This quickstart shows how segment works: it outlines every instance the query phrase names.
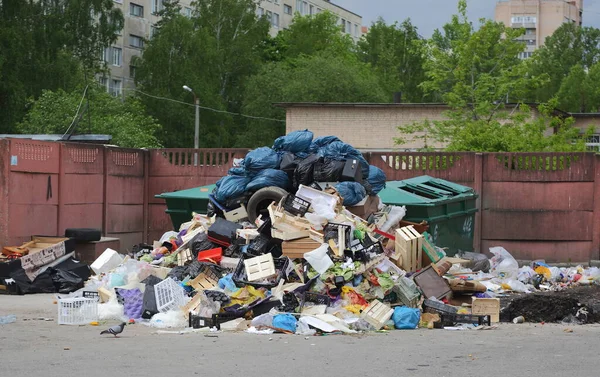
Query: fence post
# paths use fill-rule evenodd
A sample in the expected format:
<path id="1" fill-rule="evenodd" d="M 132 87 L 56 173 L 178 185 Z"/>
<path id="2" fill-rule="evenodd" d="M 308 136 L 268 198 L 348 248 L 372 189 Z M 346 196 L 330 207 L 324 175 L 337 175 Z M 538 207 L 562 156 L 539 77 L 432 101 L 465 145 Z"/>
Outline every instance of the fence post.
<path id="1" fill-rule="evenodd" d="M 65 169 L 63 159 L 65 152 L 65 145 L 61 141 L 58 145 L 59 154 L 58 175 L 57 181 L 58 183 L 56 190 L 58 194 L 57 207 L 57 214 L 56 225 L 57 229 L 55 234 L 59 236 L 65 234 L 60 231 L 63 227 L 64 216 L 62 212 L 64 211 L 64 195 L 62 186 L 65 181 Z"/>
<path id="2" fill-rule="evenodd" d="M 478 195 L 476 202 L 476 206 L 478 211 L 475 215 L 474 240 L 474 250 L 477 252 L 482 252 L 482 222 L 483 210 L 482 206 L 483 188 L 483 153 L 475 153 L 474 170 L 474 189 Z"/>
<path id="3" fill-rule="evenodd" d="M 592 248 L 591 252 L 590 259 L 595 260 L 600 260 L 600 154 L 596 154 L 594 160 L 594 191 L 593 207 L 592 236 Z"/>
<path id="4" fill-rule="evenodd" d="M 102 174 L 103 179 L 102 202 L 102 235 L 106 238 L 108 227 L 108 196 L 107 191 L 108 169 L 108 149 L 106 146 L 102 146 L 103 165 Z"/>
<path id="5" fill-rule="evenodd" d="M 9 238 L 9 203 L 8 201 L 9 197 L 10 163 L 11 158 L 10 153 L 10 140 L 6 139 L 0 139 L 0 246 L 8 246 Z"/>
<path id="6" fill-rule="evenodd" d="M 147 243 L 151 242 L 149 239 L 149 180 L 150 150 L 142 150 L 144 158 L 144 180 L 143 203 L 143 242 Z"/>

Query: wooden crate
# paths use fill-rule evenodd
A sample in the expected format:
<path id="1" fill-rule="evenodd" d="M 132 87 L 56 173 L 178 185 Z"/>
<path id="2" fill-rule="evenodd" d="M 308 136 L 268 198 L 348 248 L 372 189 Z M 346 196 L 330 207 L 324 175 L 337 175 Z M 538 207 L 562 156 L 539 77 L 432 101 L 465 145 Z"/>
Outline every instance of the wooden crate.
<path id="1" fill-rule="evenodd" d="M 218 281 L 215 277 L 211 276 L 205 272 L 202 272 L 194 279 L 190 282 L 190 286 L 192 286 L 195 290 L 199 292 L 205 290 L 213 288 L 218 285 Z"/>
<path id="2" fill-rule="evenodd" d="M 310 233 L 308 229 L 301 229 L 286 223 L 279 223 L 271 228 L 271 233 L 272 237 L 286 241 L 294 240 L 308 237 Z"/>
<path id="3" fill-rule="evenodd" d="M 489 315 L 492 322 L 500 322 L 500 317 L 499 313 L 500 309 L 500 300 L 496 298 L 480 298 L 472 297 L 472 315 Z"/>
<path id="4" fill-rule="evenodd" d="M 248 281 L 257 281 L 266 279 L 276 275 L 276 271 L 272 254 L 268 254 L 262 255 L 257 257 L 244 260 L 244 264 L 247 278 Z"/>
<path id="5" fill-rule="evenodd" d="M 303 238 L 297 240 L 287 241 L 283 241 L 282 246 L 283 256 L 287 256 L 291 259 L 296 259 L 303 258 L 305 253 L 312 251 L 320 247 L 322 243 L 316 242 L 310 238 Z"/>
<path id="6" fill-rule="evenodd" d="M 361 313 L 361 317 L 369 323 L 378 330 L 382 328 L 388 320 L 392 317 L 394 310 L 377 300 L 375 300 Z"/>
<path id="7" fill-rule="evenodd" d="M 192 298 L 192 300 L 187 303 L 182 309 L 186 318 L 189 316 L 189 313 L 196 309 L 200 304 L 202 297 L 203 293 L 199 292 Z"/>
<path id="8" fill-rule="evenodd" d="M 391 258 L 397 261 L 398 266 L 409 272 L 417 271 L 422 266 L 421 250 L 423 246 L 423 236 L 416 231 L 413 226 L 407 226 L 396 230 L 395 251 Z"/>
<path id="9" fill-rule="evenodd" d="M 186 264 L 187 263 L 192 261 L 193 259 L 193 255 L 190 249 L 188 248 L 184 248 L 186 249 L 180 249 L 178 253 L 177 254 L 177 262 L 178 266 L 185 266 Z"/>

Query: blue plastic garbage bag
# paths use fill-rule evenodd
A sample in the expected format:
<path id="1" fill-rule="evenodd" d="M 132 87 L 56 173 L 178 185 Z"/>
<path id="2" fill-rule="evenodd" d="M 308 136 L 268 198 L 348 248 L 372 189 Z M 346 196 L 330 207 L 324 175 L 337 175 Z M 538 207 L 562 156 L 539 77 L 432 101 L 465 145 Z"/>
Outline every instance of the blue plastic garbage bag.
<path id="1" fill-rule="evenodd" d="M 256 176 L 252 178 L 251 182 L 246 186 L 246 191 L 256 191 L 262 188 L 272 186 L 276 186 L 285 189 L 289 188 L 290 184 L 290 181 L 287 173 L 281 170 L 270 169 L 266 169 L 259 172 Z"/>
<path id="2" fill-rule="evenodd" d="M 312 142 L 313 138 L 313 132 L 306 130 L 301 131 L 296 131 L 292 132 L 287 135 L 277 138 L 274 143 L 273 149 L 277 151 L 284 151 L 294 153 L 308 152 Z"/>
<path id="3" fill-rule="evenodd" d="M 310 146 L 309 151 L 310 153 L 314 153 L 318 152 L 319 149 L 328 145 L 334 142 L 341 142 L 341 141 L 338 137 L 334 136 L 325 136 L 323 137 L 319 137 L 314 139 Z"/>
<path id="4" fill-rule="evenodd" d="M 246 170 L 250 173 L 257 173 L 262 170 L 267 169 L 276 169 L 279 167 L 281 158 L 279 154 L 270 148 L 266 147 L 262 147 L 249 152 L 246 156 L 244 160 L 244 166 Z"/>
<path id="5" fill-rule="evenodd" d="M 395 307 L 392 317 L 394 324 L 396 329 L 417 329 L 420 319 L 420 310 L 403 306 Z"/>
<path id="6" fill-rule="evenodd" d="M 357 204 L 364 199 L 367 195 L 366 190 L 360 183 L 356 182 L 341 182 L 335 186 L 335 188 L 344 200 L 343 204 L 346 206 L 353 206 Z"/>
<path id="7" fill-rule="evenodd" d="M 234 167 L 230 169 L 229 168 L 228 175 L 245 176 L 247 173 L 244 167 Z"/>
<path id="8" fill-rule="evenodd" d="M 363 177 L 368 177 L 369 173 L 369 165 L 363 156 L 362 153 L 350 145 L 339 141 L 335 141 L 323 147 L 318 150 L 318 154 L 323 157 L 327 157 L 335 160 L 339 160 L 356 159 L 360 161 Z"/>
<path id="9" fill-rule="evenodd" d="M 274 316 L 273 321 L 273 327 L 277 329 L 288 331 L 294 333 L 296 332 L 297 322 L 296 318 L 290 314 L 279 314 Z"/>
<path id="10" fill-rule="evenodd" d="M 224 203 L 226 200 L 243 195 L 246 190 L 246 187 L 251 180 L 251 178 L 244 176 L 240 176 L 232 175 L 221 178 L 217 183 L 217 188 L 215 192 L 215 199 L 220 203 Z"/>
<path id="11" fill-rule="evenodd" d="M 377 194 L 381 191 L 386 187 L 386 181 L 387 179 L 385 173 L 379 168 L 371 165 L 369 168 L 368 182 L 371 186 L 373 193 Z"/>
<path id="12" fill-rule="evenodd" d="M 219 288 L 224 289 L 226 289 L 232 292 L 237 292 L 239 288 L 237 287 L 232 278 L 233 274 L 229 274 L 219 279 L 218 284 Z"/>

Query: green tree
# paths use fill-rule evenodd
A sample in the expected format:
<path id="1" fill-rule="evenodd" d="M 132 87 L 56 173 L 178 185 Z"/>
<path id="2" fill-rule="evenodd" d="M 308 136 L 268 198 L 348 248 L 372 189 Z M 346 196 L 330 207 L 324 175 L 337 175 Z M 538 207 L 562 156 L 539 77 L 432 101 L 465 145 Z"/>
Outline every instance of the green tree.
<path id="1" fill-rule="evenodd" d="M 359 55 L 363 61 L 370 64 L 380 77 L 381 83 L 390 98 L 394 92 L 401 91 L 404 98 L 409 102 L 423 102 L 423 91 L 420 85 L 425 79 L 424 60 L 424 42 L 419 35 L 416 28 L 408 19 L 400 24 L 387 25 L 381 18 L 371 25 L 368 33 L 358 43 Z"/>
<path id="2" fill-rule="evenodd" d="M 403 144 L 410 138 L 420 138 L 431 144 L 446 145 L 449 150 L 474 151 L 546 151 L 581 150 L 583 143 L 579 137 L 579 130 L 572 128 L 572 120 L 564 119 L 553 113 L 558 102 L 538 106 L 539 116 L 535 116 L 526 106 L 518 106 L 508 110 L 505 105 L 509 102 L 523 102 L 528 90 L 544 84 L 545 76 L 533 77 L 527 74 L 527 64 L 518 59 L 518 53 L 524 50 L 524 44 L 515 40 L 522 32 L 492 21 L 481 20 L 479 27 L 476 31 L 466 17 L 466 0 L 460 0 L 459 5 L 459 14 L 452 17 L 452 21 L 444 27 L 444 33 L 436 31 L 428 43 L 429 55 L 426 65 L 428 79 L 423 84 L 426 93 L 441 98 L 451 109 L 445 113 L 447 120 L 429 121 L 398 128 L 405 135 L 397 139 L 397 144 Z M 546 137 L 547 129 L 557 130 L 553 136 Z"/>
<path id="3" fill-rule="evenodd" d="M 123 17 L 121 12 L 111 0 L 5 0 L 0 2 L 0 132 L 13 132 L 15 124 L 21 119 L 27 110 L 26 106 L 30 97 L 36 98 L 46 89 L 52 90 L 61 89 L 70 90 L 87 79 L 91 81 L 93 74 L 101 69 L 99 56 L 103 48 L 117 39 L 116 31 L 121 28 Z"/>
<path id="4" fill-rule="evenodd" d="M 224 147 L 233 145 L 235 136 L 244 126 L 242 119 L 223 112 L 239 113 L 242 103 L 242 94 L 247 78 L 259 70 L 262 58 L 261 49 L 268 34 L 269 24 L 265 18 L 258 18 L 255 13 L 256 5 L 253 0 L 200 0 L 195 3 L 194 15 L 191 19 L 180 15 L 177 4 L 167 6 L 157 33 L 147 44 L 143 57 L 137 62 L 136 81 L 142 91 L 156 97 L 162 97 L 192 103 L 192 95 L 181 88 L 185 84 L 193 89 L 203 107 L 215 109 L 222 112 L 201 109 L 201 147 Z M 159 120 L 163 127 L 162 139 L 168 147 L 190 147 L 193 141 L 194 111 L 192 107 L 142 95 L 143 101 L 152 116 Z"/>
<path id="5" fill-rule="evenodd" d="M 266 65 L 260 73 L 252 77 L 246 87 L 244 112 L 281 120 L 280 122 L 265 120 L 254 120 L 249 122 L 248 130 L 239 136 L 237 145 L 246 147 L 263 145 L 271 143 L 273 139 L 285 133 L 285 110 L 271 106 L 278 102 L 385 102 L 388 98 L 381 86 L 378 78 L 369 66 L 359 61 L 355 55 L 348 55 L 342 58 L 334 53 L 326 51 L 314 56 L 303 55 L 296 59 L 274 63 Z"/>
<path id="6" fill-rule="evenodd" d="M 597 112 L 600 108 L 600 63 L 595 63 L 589 70 L 585 69 L 581 64 L 577 64 L 572 67 L 568 76 L 564 78 L 557 94 L 559 108 L 564 111 L 584 113 L 589 112 Z"/>
<path id="7" fill-rule="evenodd" d="M 341 24 L 339 25 L 337 16 L 327 10 L 313 15 L 302 16 L 297 12 L 294 18 L 293 22 L 289 28 L 281 31 L 275 39 L 283 59 L 292 59 L 304 55 L 315 55 L 321 52 L 326 51 L 334 55 L 344 55 L 351 54 L 354 50 L 354 43 L 351 37 L 343 32 Z"/>
<path id="8" fill-rule="evenodd" d="M 580 27 L 574 24 L 566 23 L 556 30 L 551 36 L 546 39 L 544 46 L 537 50 L 531 60 L 529 71 L 532 76 L 548 75 L 549 81 L 529 94 L 533 101 L 544 102 L 556 95 L 560 89 L 564 78 L 568 76 L 574 66 L 579 65 L 584 69 L 590 69 L 600 58 L 600 29 L 589 27 Z"/>
<path id="9" fill-rule="evenodd" d="M 114 97 L 93 84 L 86 90 L 86 95 L 89 100 L 89 114 L 85 113 L 80 122 L 78 129 L 97 134 L 105 134 L 112 135 L 112 143 L 121 147 L 138 148 L 154 148 L 162 146 L 156 136 L 160 130 L 160 126 L 152 117 L 145 115 L 145 110 L 142 104 L 135 98 L 129 97 L 124 101 Z M 41 97 L 31 104 L 31 108 L 21 123 L 17 124 L 17 129 L 20 133 L 31 134 L 65 134 L 78 114 L 76 114 L 80 104 L 84 105 L 79 112 L 80 115 L 86 108 L 87 101 L 82 101 L 83 90 L 68 92 L 62 90 L 52 91 L 43 90 Z"/>

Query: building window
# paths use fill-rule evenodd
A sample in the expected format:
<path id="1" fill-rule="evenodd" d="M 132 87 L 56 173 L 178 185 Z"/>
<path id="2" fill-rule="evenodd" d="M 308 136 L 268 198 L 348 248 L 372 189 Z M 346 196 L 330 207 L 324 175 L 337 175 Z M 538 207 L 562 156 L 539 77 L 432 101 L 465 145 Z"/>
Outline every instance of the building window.
<path id="1" fill-rule="evenodd" d="M 518 57 L 521 59 L 525 59 L 530 58 L 533 54 L 533 52 L 523 52 L 519 53 Z"/>
<path id="2" fill-rule="evenodd" d="M 140 49 L 144 47 L 144 42 L 142 37 L 130 34 L 130 46 L 136 48 L 140 48 Z"/>
<path id="3" fill-rule="evenodd" d="M 257 9 L 257 13 L 259 17 L 262 17 L 264 14 L 264 9 L 260 7 Z"/>
<path id="4" fill-rule="evenodd" d="M 284 13 L 290 15 L 292 15 L 292 7 L 290 5 L 284 4 Z"/>
<path id="5" fill-rule="evenodd" d="M 273 0 L 275 4 L 279 5 L 279 3 L 280 5 L 279 0 Z"/>
<path id="6" fill-rule="evenodd" d="M 525 35 L 535 35 L 536 33 L 536 29 L 532 28 L 526 28 L 525 31 Z"/>
<path id="7" fill-rule="evenodd" d="M 296 12 L 300 13 L 301 15 L 302 13 L 302 1 L 300 0 L 296 0 Z"/>
<path id="8" fill-rule="evenodd" d="M 273 13 L 270 11 L 266 11 L 266 17 L 269 22 L 272 23 Z"/>
<path id="9" fill-rule="evenodd" d="M 533 16 L 529 16 L 519 15 L 517 16 L 512 16 L 511 18 L 511 22 L 514 24 L 531 23 L 535 24 L 537 21 L 537 17 Z"/>
<path id="10" fill-rule="evenodd" d="M 98 82 L 101 87 L 105 89 L 103 90 L 107 90 L 108 80 L 106 77 L 99 77 Z"/>
<path id="11" fill-rule="evenodd" d="M 152 13 L 155 14 L 159 12 L 164 8 L 163 4 L 163 0 L 151 0 L 152 2 Z"/>
<path id="12" fill-rule="evenodd" d="M 346 23 L 346 33 L 348 34 L 352 34 L 352 23 L 348 21 Z"/>
<path id="13" fill-rule="evenodd" d="M 309 6 L 309 13 L 311 16 L 314 15 L 314 7 L 311 3 Z"/>
<path id="14" fill-rule="evenodd" d="M 111 80 L 110 94 L 116 97 L 120 97 L 122 94 L 122 81 L 113 79 L 114 80 Z"/>
<path id="15" fill-rule="evenodd" d="M 156 26 L 151 25 L 150 28 L 149 40 L 150 39 L 152 39 L 156 34 L 158 30 Z"/>
<path id="16" fill-rule="evenodd" d="M 130 78 L 135 78 L 136 71 L 136 67 L 134 65 L 130 65 L 129 67 L 129 71 L 130 75 L 129 73 Z"/>
<path id="17" fill-rule="evenodd" d="M 322 9 L 317 7 L 317 14 L 322 12 Z"/>
<path id="18" fill-rule="evenodd" d="M 598 133 L 587 138 L 586 143 L 586 147 L 588 151 L 591 151 L 600 152 L 600 136 Z"/>
<path id="19" fill-rule="evenodd" d="M 130 15 L 138 17 L 143 17 L 143 6 L 137 4 L 131 3 L 130 4 Z"/>
<path id="20" fill-rule="evenodd" d="M 355 37 L 359 37 L 359 28 L 358 24 L 354 24 L 354 33 Z"/>
<path id="21" fill-rule="evenodd" d="M 272 14 L 271 23 L 274 28 L 279 28 L 279 15 L 278 13 L 274 13 Z"/>
<path id="22" fill-rule="evenodd" d="M 526 45 L 529 46 L 535 46 L 536 44 L 536 40 L 526 40 Z"/>
<path id="23" fill-rule="evenodd" d="M 109 63 L 110 61 L 110 48 L 105 48 L 104 50 L 103 48 L 101 60 L 104 62 Z"/>
<path id="24" fill-rule="evenodd" d="M 122 62 L 122 49 L 117 47 L 113 47 L 112 50 L 112 62 L 113 66 L 121 66 Z"/>
<path id="25" fill-rule="evenodd" d="M 307 15 L 308 13 L 308 3 L 305 1 L 303 1 L 302 4 L 302 13 L 303 15 Z"/>
<path id="26" fill-rule="evenodd" d="M 342 31 L 345 31 L 346 29 L 346 20 L 342 18 L 341 21 Z"/>

